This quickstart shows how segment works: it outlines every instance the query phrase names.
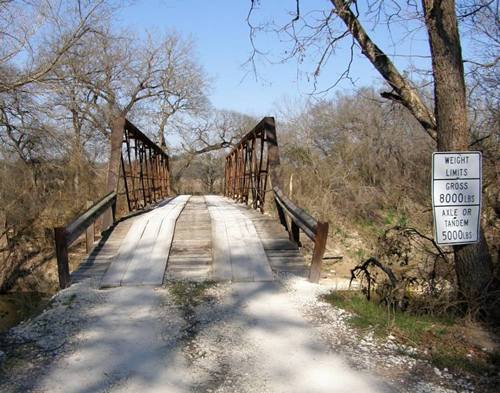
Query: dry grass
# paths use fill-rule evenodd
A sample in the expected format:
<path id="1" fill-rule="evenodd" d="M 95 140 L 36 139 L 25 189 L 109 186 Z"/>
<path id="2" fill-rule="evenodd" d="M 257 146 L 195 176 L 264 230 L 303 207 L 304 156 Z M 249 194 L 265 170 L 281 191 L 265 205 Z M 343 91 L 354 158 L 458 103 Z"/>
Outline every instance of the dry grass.
<path id="1" fill-rule="evenodd" d="M 480 325 L 474 325 L 473 329 L 465 320 L 453 314 L 446 314 L 438 316 L 401 312 L 366 299 L 361 293 L 349 291 L 347 292 L 335 291 L 323 297 L 323 300 L 333 305 L 347 310 L 352 313 L 349 323 L 354 327 L 361 330 L 372 330 L 380 337 L 394 336 L 399 343 L 411 346 L 419 350 L 415 356 L 429 360 L 437 367 L 457 371 L 471 373 L 478 376 L 495 372 L 499 365 L 500 349 L 497 343 L 488 338 L 480 340 L 471 332 L 481 330 L 486 337 L 491 336 Z M 484 349 L 487 344 L 488 348 Z"/>

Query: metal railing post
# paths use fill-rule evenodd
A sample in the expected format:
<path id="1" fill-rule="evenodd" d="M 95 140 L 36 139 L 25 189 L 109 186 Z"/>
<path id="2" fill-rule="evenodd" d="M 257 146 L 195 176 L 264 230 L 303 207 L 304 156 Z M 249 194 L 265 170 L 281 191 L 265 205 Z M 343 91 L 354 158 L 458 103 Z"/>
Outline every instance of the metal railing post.
<path id="1" fill-rule="evenodd" d="M 276 207 L 278 214 L 279 219 L 282 226 L 283 225 L 284 226 L 287 232 L 289 232 L 289 228 L 288 224 L 284 210 L 278 202 L 276 198 L 274 198 Z"/>

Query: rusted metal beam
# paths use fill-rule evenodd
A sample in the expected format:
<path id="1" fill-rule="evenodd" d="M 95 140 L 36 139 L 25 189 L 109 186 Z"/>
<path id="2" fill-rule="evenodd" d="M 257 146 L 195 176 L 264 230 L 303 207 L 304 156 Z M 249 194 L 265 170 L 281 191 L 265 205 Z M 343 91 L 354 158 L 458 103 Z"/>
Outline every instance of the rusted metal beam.
<path id="1" fill-rule="evenodd" d="M 135 210 L 146 207 L 147 205 L 158 202 L 170 195 L 170 183 L 169 176 L 170 172 L 168 155 L 157 145 L 153 142 L 133 124 L 129 121 L 125 119 L 124 130 L 124 144 L 122 148 L 122 156 L 126 162 L 125 166 L 126 168 L 122 173 L 128 200 L 130 200 L 129 211 Z"/>
<path id="2" fill-rule="evenodd" d="M 241 140 L 231 151 L 226 158 L 224 194 L 241 202 L 248 204 L 251 196 L 251 200 L 252 207 L 264 211 L 266 194 L 269 175 L 273 184 L 279 185 L 278 177 L 273 175 L 273 171 L 279 163 L 279 155 L 276 136 L 274 118 L 270 117 L 266 117 L 241 139 Z"/>

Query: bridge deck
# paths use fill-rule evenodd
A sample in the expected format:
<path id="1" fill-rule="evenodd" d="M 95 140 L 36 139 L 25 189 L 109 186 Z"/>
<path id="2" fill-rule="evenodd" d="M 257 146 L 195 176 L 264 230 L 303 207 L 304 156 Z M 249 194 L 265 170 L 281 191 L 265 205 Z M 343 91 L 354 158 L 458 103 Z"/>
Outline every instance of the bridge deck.
<path id="1" fill-rule="evenodd" d="M 192 196 L 189 200 L 176 223 L 174 236 L 172 247 L 168 256 L 168 262 L 166 274 L 166 279 L 181 279 L 197 281 L 206 279 L 211 275 L 212 257 L 211 223 L 204 197 L 200 196 Z"/>
<path id="2" fill-rule="evenodd" d="M 215 196 L 206 196 L 208 207 L 212 222 L 213 253 L 214 257 L 212 274 L 215 279 L 238 281 L 273 281 L 273 275 L 263 247 L 252 221 L 233 204 L 223 198 Z"/>
<path id="3" fill-rule="evenodd" d="M 216 196 L 190 196 L 182 195 L 170 200 L 148 212 L 124 220 L 117 225 L 107 239 L 104 239 L 72 275 L 73 282 L 89 277 L 102 277 L 101 287 L 132 286 L 145 285 L 160 286 L 165 279 L 206 280 L 228 280 L 236 282 L 273 280 L 273 271 L 286 271 L 301 275 L 306 275 L 306 267 L 304 259 L 296 245 L 288 239 L 288 234 L 276 220 L 234 202 L 227 198 Z"/>

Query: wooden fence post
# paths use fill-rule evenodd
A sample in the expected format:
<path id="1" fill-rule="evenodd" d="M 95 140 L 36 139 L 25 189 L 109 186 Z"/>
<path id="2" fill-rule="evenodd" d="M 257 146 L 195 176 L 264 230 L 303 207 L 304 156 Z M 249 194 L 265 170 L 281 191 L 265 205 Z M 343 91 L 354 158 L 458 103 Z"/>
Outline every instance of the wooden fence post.
<path id="1" fill-rule="evenodd" d="M 54 228 L 55 241 L 57 262 L 58 269 L 59 283 L 60 289 L 67 288 L 71 283 L 69 269 L 68 246 L 66 229 L 63 227 Z"/>
<path id="2" fill-rule="evenodd" d="M 291 232 L 289 230 L 289 226 L 287 221 L 285 213 L 282 207 L 278 202 L 275 197 L 274 199 L 280 222 L 285 228 L 287 232 Z"/>
<path id="3" fill-rule="evenodd" d="M 316 232 L 315 243 L 312 260 L 311 264 L 309 277 L 309 281 L 316 283 L 318 283 L 321 275 L 321 270 L 323 258 L 325 252 L 328 235 L 328 223 L 318 222 Z"/>
<path id="4" fill-rule="evenodd" d="M 91 251 L 93 247 L 95 238 L 95 225 L 93 222 L 86 230 L 86 251 L 88 255 Z M 87 201 L 87 206 L 86 204 L 87 209 L 88 209 L 93 206 L 93 202 L 91 201 Z"/>
<path id="5" fill-rule="evenodd" d="M 299 226 L 294 222 L 296 221 L 291 220 L 291 225 L 290 240 L 291 240 L 296 243 L 299 247 L 301 246 L 300 239 L 300 230 Z"/>
<path id="6" fill-rule="evenodd" d="M 117 202 L 117 198 L 116 198 L 113 203 L 111 207 L 112 219 L 113 225 L 116 221 L 116 216 Z"/>

